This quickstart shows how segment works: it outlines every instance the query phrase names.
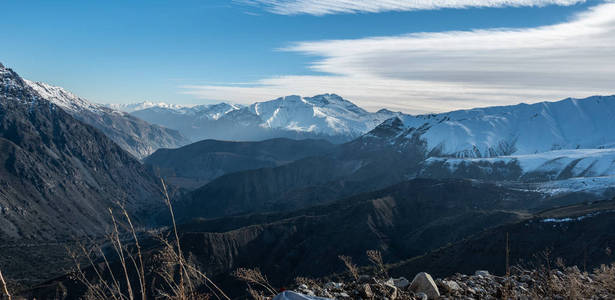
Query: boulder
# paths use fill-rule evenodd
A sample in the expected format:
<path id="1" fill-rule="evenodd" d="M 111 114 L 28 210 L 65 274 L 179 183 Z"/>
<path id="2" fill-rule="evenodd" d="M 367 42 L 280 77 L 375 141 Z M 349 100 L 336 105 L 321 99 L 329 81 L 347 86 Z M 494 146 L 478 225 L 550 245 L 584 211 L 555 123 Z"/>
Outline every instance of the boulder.
<path id="1" fill-rule="evenodd" d="M 302 294 L 290 291 L 285 291 L 273 297 L 273 300 L 331 300 L 328 298 L 318 297 L 307 295 Z"/>
<path id="2" fill-rule="evenodd" d="M 362 297 L 362 298 L 369 299 L 373 298 L 374 296 L 373 292 L 370 285 L 368 284 L 363 284 L 360 289 L 360 293 Z"/>
<path id="3" fill-rule="evenodd" d="M 462 290 L 458 283 L 452 280 L 442 280 L 441 282 L 443 287 L 450 293 L 451 293 Z"/>
<path id="4" fill-rule="evenodd" d="M 422 272 L 416 275 L 410 285 L 410 290 L 416 293 L 425 293 L 429 299 L 438 299 L 440 295 L 439 291 L 436 284 L 431 276 L 428 273 Z"/>
<path id="5" fill-rule="evenodd" d="M 430 298 L 424 293 L 420 292 L 415 295 L 416 297 L 417 298 L 421 300 L 427 300 Z"/>
<path id="6" fill-rule="evenodd" d="M 335 282 L 329 282 L 325 284 L 325 288 L 328 289 L 341 289 L 343 287 L 343 283 Z"/>
<path id="7" fill-rule="evenodd" d="M 395 286 L 396 288 L 403 289 L 407 287 L 410 283 L 405 277 L 401 277 L 399 278 L 391 278 L 387 281 L 387 285 L 388 284 Z"/>
<path id="8" fill-rule="evenodd" d="M 383 286 L 387 288 L 387 293 L 390 300 L 394 300 L 397 299 L 398 295 L 398 289 L 393 285 L 389 284 L 385 282 Z"/>
<path id="9" fill-rule="evenodd" d="M 479 270 L 475 272 L 476 277 L 477 276 L 480 276 L 487 277 L 491 275 L 489 272 L 490 271 L 483 270 Z"/>

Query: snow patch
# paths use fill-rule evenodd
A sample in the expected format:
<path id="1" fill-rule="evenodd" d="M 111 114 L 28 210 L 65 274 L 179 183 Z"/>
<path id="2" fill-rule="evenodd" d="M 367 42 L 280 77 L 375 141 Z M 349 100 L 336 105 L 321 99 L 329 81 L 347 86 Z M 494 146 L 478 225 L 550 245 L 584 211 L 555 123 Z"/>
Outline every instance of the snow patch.
<path id="1" fill-rule="evenodd" d="M 599 215 L 606 212 L 612 212 L 610 211 L 598 211 L 600 212 L 595 212 L 587 214 L 582 216 L 571 218 L 570 217 L 564 218 L 548 218 L 540 220 L 540 222 L 545 223 L 562 223 L 579 221 Z"/>

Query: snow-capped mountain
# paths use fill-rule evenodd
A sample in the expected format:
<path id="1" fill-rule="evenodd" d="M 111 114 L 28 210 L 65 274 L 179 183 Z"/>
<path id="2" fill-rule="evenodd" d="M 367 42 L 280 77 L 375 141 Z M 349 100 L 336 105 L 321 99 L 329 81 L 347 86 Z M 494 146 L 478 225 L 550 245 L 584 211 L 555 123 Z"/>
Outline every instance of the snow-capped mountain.
<path id="1" fill-rule="evenodd" d="M 544 102 L 530 105 L 524 104 L 456 111 L 439 114 L 414 116 L 404 115 L 399 117 L 401 124 L 397 123 L 396 128 L 384 136 L 374 132 L 368 133 L 365 138 L 383 139 L 391 143 L 402 143 L 409 138 L 414 138 L 418 135 L 420 140 L 424 142 L 427 150 L 431 156 L 456 157 L 462 158 L 491 157 L 540 153 L 553 150 L 570 149 L 615 148 L 615 96 L 596 96 L 583 99 L 567 99 L 556 102 Z"/>
<path id="2" fill-rule="evenodd" d="M 176 129 L 194 140 L 198 140 L 210 138 L 228 140 L 260 140 L 268 138 L 282 137 L 299 138 L 311 137 L 324 138 L 338 142 L 351 140 L 369 131 L 385 120 L 403 114 L 384 110 L 374 113 L 370 113 L 337 95 L 331 94 L 324 94 L 312 97 L 288 96 L 264 102 L 258 102 L 248 106 L 242 106 L 224 103 L 181 108 L 160 106 L 152 107 L 141 110 L 133 111 L 132 114 L 149 122 Z"/>
<path id="3" fill-rule="evenodd" d="M 395 114 L 391 113 L 372 114 L 339 96 L 332 94 L 325 94 L 312 97 L 288 96 L 265 102 L 258 102 L 249 106 L 250 111 L 261 118 L 263 127 L 282 129 L 305 132 L 312 132 L 334 136 L 337 135 L 358 136 L 370 130 Z"/>
<path id="4" fill-rule="evenodd" d="M 97 128 L 109 137 L 121 147 L 136 157 L 141 159 L 160 148 L 176 148 L 189 143 L 189 140 L 183 136 L 177 131 L 159 126 L 150 124 L 127 113 L 109 108 L 103 105 L 93 103 L 74 94 L 60 87 L 54 86 L 44 83 L 25 80 L 26 84 L 28 85 L 44 98 L 57 105 L 77 119 L 81 121 Z"/>
<path id="5" fill-rule="evenodd" d="M 163 108 L 176 109 L 180 109 L 186 106 L 181 105 L 169 104 L 164 102 L 160 102 L 142 101 L 144 102 L 125 104 L 106 104 L 107 107 L 117 110 L 129 113 L 134 111 L 157 107 Z"/>
<path id="6" fill-rule="evenodd" d="M 407 153 L 409 158 L 419 155 L 425 158 L 409 177 L 450 178 L 468 178 L 493 181 L 523 183 L 523 188 L 555 194 L 581 191 L 604 195 L 609 190 L 615 190 L 615 96 L 595 96 L 584 99 L 567 99 L 556 102 L 546 102 L 529 105 L 525 104 L 464 110 L 432 115 L 410 116 L 406 115 L 387 120 L 351 144 L 363 149 L 391 148 L 400 153 Z"/>

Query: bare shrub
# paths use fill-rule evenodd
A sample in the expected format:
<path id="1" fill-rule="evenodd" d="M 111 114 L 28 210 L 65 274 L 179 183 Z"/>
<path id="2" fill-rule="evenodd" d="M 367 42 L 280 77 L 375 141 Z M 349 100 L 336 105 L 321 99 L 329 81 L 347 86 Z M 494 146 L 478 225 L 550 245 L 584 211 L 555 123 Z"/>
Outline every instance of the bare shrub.
<path id="1" fill-rule="evenodd" d="M 162 284 L 158 287 L 152 286 L 148 289 L 146 282 L 146 268 L 137 232 L 128 213 L 122 204 L 118 203 L 123 220 L 118 219 L 112 208 L 108 210 L 112 221 L 112 229 L 107 238 L 118 260 L 120 272 L 114 271 L 110 262 L 102 247 L 94 243 L 94 247 L 86 247 L 82 243 L 77 251 L 68 250 L 75 263 L 73 276 L 87 288 L 85 299 L 95 299 L 134 300 L 136 296 L 140 296 L 141 300 L 146 300 L 149 294 L 154 292 L 167 299 L 187 300 L 198 299 L 209 299 L 211 295 L 199 292 L 199 286 L 204 286 L 208 288 L 210 293 L 218 299 L 231 299 L 203 273 L 196 267 L 188 262 L 184 256 L 182 251 L 172 206 L 164 181 L 161 178 L 163 196 L 170 213 L 173 227 L 172 232 L 174 239 L 173 243 L 169 238 L 162 235 L 157 236 L 159 241 L 162 245 L 162 249 L 153 256 L 153 261 L 148 270 L 162 279 Z M 128 242 L 123 237 L 120 227 L 125 227 L 129 237 Z M 82 260 L 86 262 L 88 269 L 84 270 L 81 264 Z M 102 262 L 96 263 L 98 257 Z M 155 269 L 153 265 L 161 266 Z"/>
<path id="2" fill-rule="evenodd" d="M 259 269 L 240 268 L 233 272 L 233 276 L 247 283 L 248 287 L 248 291 L 251 296 L 255 299 L 265 299 L 265 294 L 258 289 L 264 290 L 268 295 L 274 296 L 277 294 L 276 290 L 269 282 Z M 256 289 L 253 285 L 254 285 L 260 288 Z"/>
<path id="3" fill-rule="evenodd" d="M 389 277 L 385 266 L 383 261 L 381 252 L 377 250 L 369 250 L 365 253 L 367 253 L 368 258 L 372 264 L 377 267 L 379 272 L 385 277 L 383 278 L 387 278 Z"/>
<path id="4" fill-rule="evenodd" d="M 338 257 L 344 264 L 351 275 L 355 280 L 356 281 L 358 281 L 359 277 L 358 267 L 354 264 L 353 265 L 351 257 L 342 255 L 338 256 Z"/>

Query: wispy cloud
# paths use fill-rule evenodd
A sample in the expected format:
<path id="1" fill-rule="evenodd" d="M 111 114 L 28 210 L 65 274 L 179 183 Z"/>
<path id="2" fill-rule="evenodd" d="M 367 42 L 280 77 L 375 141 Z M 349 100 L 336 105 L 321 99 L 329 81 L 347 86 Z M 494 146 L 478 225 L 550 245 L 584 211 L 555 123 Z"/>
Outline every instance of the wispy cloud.
<path id="1" fill-rule="evenodd" d="M 330 40 L 298 43 L 291 45 L 283 50 L 322 57 L 311 64 L 312 69 L 331 75 L 313 76 L 285 76 L 263 79 L 248 87 L 210 85 L 185 87 L 186 93 L 209 99 L 224 99 L 241 102 L 270 99 L 281 95 L 294 94 L 310 95 L 326 92 L 336 92 L 367 108 L 389 107 L 410 112 L 433 112 L 490 105 L 510 104 L 563 98 L 615 93 L 615 3 L 609 2 L 591 8 L 565 23 L 528 29 L 502 29 L 411 34 L 400 36 L 377 37 L 349 40 Z"/>
<path id="2" fill-rule="evenodd" d="M 260 7 L 272 13 L 284 15 L 293 15 L 300 14 L 321 15 L 345 13 L 373 13 L 389 11 L 401 11 L 430 10 L 446 8 L 496 7 L 508 7 L 541 6 L 556 5 L 567 6 L 585 2 L 585 0 L 388 0 L 384 1 L 380 0 L 234 0 L 237 2 Z"/>

